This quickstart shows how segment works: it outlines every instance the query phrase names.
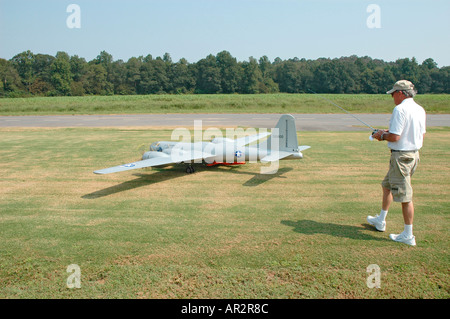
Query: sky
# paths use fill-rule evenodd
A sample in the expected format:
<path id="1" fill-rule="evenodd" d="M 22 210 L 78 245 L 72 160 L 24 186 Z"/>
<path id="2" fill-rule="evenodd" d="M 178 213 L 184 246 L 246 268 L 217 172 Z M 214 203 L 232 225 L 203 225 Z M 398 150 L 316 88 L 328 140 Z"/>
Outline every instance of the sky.
<path id="1" fill-rule="evenodd" d="M 169 53 L 175 63 L 182 58 L 194 63 L 210 54 L 215 55 L 225 49 L 240 61 L 248 61 L 249 57 L 259 58 L 266 55 L 271 61 L 278 57 L 283 60 L 296 57 L 301 59 L 336 58 L 353 55 L 370 57 L 392 62 L 400 58 L 416 58 L 419 64 L 430 57 L 441 67 L 450 65 L 450 0 L 210 0 L 0 0 L 0 58 L 10 59 L 15 55 L 27 50 L 37 53 L 55 55 L 59 50 L 82 57 L 89 61 L 95 58 L 103 50 L 112 55 L 114 60 L 121 59 L 126 62 L 129 58 L 151 54 L 154 58 Z M 70 4 L 78 5 L 79 10 L 67 10 Z"/>

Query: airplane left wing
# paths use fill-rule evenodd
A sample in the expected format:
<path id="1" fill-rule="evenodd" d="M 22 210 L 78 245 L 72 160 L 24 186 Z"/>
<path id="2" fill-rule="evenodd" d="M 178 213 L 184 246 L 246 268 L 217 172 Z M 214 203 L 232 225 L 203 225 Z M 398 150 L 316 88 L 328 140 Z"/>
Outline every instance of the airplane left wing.
<path id="1" fill-rule="evenodd" d="M 148 159 L 122 165 L 94 171 L 95 174 L 106 174 L 113 173 L 130 170 L 148 167 L 155 166 L 164 165 L 172 163 L 172 161 L 169 156 L 168 158 L 156 158 Z"/>
<path id="2" fill-rule="evenodd" d="M 195 151 L 191 152 L 181 151 L 177 151 L 176 154 L 169 155 L 161 157 L 152 158 L 131 163 L 121 165 L 99 170 L 93 172 L 96 174 L 106 174 L 136 169 L 173 164 L 178 163 L 203 159 L 213 156 L 212 154 L 201 152 Z"/>

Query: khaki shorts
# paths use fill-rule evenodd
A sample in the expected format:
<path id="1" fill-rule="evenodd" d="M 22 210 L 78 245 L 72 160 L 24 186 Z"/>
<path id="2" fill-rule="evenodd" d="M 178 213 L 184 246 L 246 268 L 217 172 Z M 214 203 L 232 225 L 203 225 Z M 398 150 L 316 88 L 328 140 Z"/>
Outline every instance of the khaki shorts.
<path id="1" fill-rule="evenodd" d="M 383 187 L 391 190 L 395 202 L 400 202 L 404 203 L 412 201 L 413 190 L 411 184 L 411 177 L 414 173 L 420 160 L 418 151 L 413 152 L 401 151 L 396 152 L 391 152 L 390 167 L 388 172 L 382 183 Z"/>

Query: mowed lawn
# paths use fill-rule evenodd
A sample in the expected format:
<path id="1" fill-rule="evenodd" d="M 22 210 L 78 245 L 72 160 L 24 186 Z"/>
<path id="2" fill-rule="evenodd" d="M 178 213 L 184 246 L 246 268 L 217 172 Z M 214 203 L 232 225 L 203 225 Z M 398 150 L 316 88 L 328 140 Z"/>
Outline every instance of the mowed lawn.
<path id="1" fill-rule="evenodd" d="M 421 163 L 413 179 L 416 212 L 414 229 L 418 246 L 414 247 L 389 241 L 389 233 L 400 233 L 403 228 L 400 204 L 394 204 L 388 216 L 387 233 L 377 232 L 366 223 L 366 215 L 379 213 L 381 196 L 380 183 L 388 168 L 389 154 L 385 143 L 368 141 L 368 132 L 299 132 L 299 143 L 312 146 L 301 161 L 282 161 L 276 175 L 259 175 L 261 164 L 248 164 L 237 167 L 198 167 L 195 174 L 187 175 L 182 167 L 137 170 L 102 176 L 93 174 L 94 170 L 138 160 L 143 147 L 154 141 L 170 140 L 171 130 L 135 129 L 1 129 L 0 134 L 0 298 L 438 298 L 449 299 L 449 220 L 450 132 L 448 128 L 429 129 L 421 156 Z M 81 288 L 69 289 L 67 266 L 77 264 L 81 271 Z M 367 266 L 377 264 L 381 271 L 381 288 L 369 288 Z"/>
<path id="2" fill-rule="evenodd" d="M 335 103 L 352 113 L 391 113 L 394 106 L 392 98 L 389 94 L 290 94 L 279 93 L 279 94 L 246 94 L 164 95 L 92 96 L 68 97 L 0 98 L 0 115 L 48 115 L 95 114 L 168 113 L 304 113 L 335 113 L 341 111 L 329 101 Z M 418 94 L 414 99 L 425 108 L 428 114 L 441 114 L 450 113 L 449 100 L 449 94 Z"/>

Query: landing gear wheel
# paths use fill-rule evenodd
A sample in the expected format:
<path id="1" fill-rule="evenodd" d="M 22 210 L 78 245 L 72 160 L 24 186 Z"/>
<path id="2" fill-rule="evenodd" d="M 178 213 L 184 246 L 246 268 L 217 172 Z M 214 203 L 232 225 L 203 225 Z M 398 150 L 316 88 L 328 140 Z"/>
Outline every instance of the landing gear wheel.
<path id="1" fill-rule="evenodd" d="M 186 173 L 189 174 L 191 174 L 195 172 L 195 170 L 193 166 L 189 165 L 186 169 Z"/>

